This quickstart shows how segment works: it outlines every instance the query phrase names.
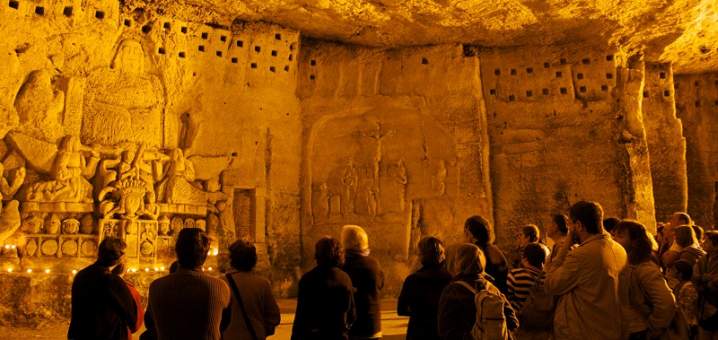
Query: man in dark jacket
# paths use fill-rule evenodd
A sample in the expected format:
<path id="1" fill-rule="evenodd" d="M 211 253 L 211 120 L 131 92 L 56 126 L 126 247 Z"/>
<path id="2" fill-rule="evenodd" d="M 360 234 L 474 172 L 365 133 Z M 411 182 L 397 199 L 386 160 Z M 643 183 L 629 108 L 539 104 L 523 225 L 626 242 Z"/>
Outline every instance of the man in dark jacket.
<path id="1" fill-rule="evenodd" d="M 72 284 L 72 302 L 71 319 L 68 334 L 68 339 L 73 340 L 95 339 L 122 340 L 128 339 L 130 331 L 134 332 L 137 323 L 138 313 L 138 307 L 129 289 L 123 279 L 115 273 L 122 271 L 110 271 L 114 267 L 119 266 L 126 247 L 125 242 L 117 238 L 107 237 L 100 244 L 98 250 L 98 258 L 96 262 L 77 273 Z"/>
<path id="2" fill-rule="evenodd" d="M 384 286 L 384 274 L 377 260 L 369 256 L 369 245 L 367 233 L 360 227 L 353 225 L 345 225 L 342 231 L 342 244 L 346 252 L 346 261 L 342 268 L 350 277 L 355 288 L 354 299 L 357 311 L 357 319 L 350 331 L 350 339 L 360 340 L 369 339 L 377 339 L 382 337 L 379 292 Z"/>
<path id="3" fill-rule="evenodd" d="M 315 268 L 303 275 L 299 282 L 299 286 L 296 312 L 292 330 L 291 340 L 345 340 L 349 338 L 349 330 L 356 318 L 352 283 L 348 275 L 339 268 L 343 262 L 343 255 L 339 242 L 329 237 L 324 237 L 315 244 L 315 257 L 317 264 Z"/>

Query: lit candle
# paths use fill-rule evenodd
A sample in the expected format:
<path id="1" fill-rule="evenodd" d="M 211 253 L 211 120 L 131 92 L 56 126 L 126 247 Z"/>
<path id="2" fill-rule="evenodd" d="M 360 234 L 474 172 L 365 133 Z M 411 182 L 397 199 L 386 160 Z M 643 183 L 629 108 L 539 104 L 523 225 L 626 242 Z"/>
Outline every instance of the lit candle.
<path id="1" fill-rule="evenodd" d="M 28 268 L 26 272 L 29 273 L 27 274 L 32 273 L 32 269 L 30 267 L 29 270 Z"/>
<path id="2" fill-rule="evenodd" d="M 9 267 L 8 269 L 7 267 L 7 271 L 8 273 L 12 273 L 13 272 L 13 268 L 12 267 Z"/>
<path id="3" fill-rule="evenodd" d="M 164 265 L 163 267 L 162 265 L 160 268 L 161 271 L 164 271 L 165 269 Z"/>
<path id="4" fill-rule="evenodd" d="M 73 275 L 77 274 L 77 270 L 73 269 L 72 272 Z"/>
<path id="5" fill-rule="evenodd" d="M 149 272 L 150 270 L 147 266 L 145 269 L 145 272 Z"/>
<path id="6" fill-rule="evenodd" d="M 214 269 L 212 267 L 208 267 L 208 271 L 212 271 Z"/>
<path id="7" fill-rule="evenodd" d="M 48 268 L 47 268 L 43 271 L 47 274 L 48 274 L 52 271 Z"/>

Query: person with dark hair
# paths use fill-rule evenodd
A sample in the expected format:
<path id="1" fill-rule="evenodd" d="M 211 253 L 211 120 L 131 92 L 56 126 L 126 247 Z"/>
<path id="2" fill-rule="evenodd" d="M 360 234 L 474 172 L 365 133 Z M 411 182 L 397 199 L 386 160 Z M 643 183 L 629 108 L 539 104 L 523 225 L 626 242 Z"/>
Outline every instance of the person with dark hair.
<path id="1" fill-rule="evenodd" d="M 445 267 L 445 251 L 442 241 L 435 237 L 428 236 L 421 239 L 418 244 L 418 253 L 422 267 L 407 277 L 403 284 L 398 300 L 397 312 L 400 315 L 409 317 L 406 339 L 439 339 L 436 320 L 437 320 L 439 299 L 443 290 L 450 282 L 452 277 Z"/>
<path id="2" fill-rule="evenodd" d="M 640 222 L 629 220 L 623 220 L 616 225 L 614 230 L 615 238 L 626 250 L 628 257 L 628 264 L 621 272 L 620 281 L 621 314 L 624 321 L 622 325 L 624 337 L 630 340 L 655 339 L 666 333 L 674 317 L 675 311 L 675 299 L 657 264 L 653 262 L 651 257 L 652 247 L 652 242 L 646 228 Z"/>
<path id="3" fill-rule="evenodd" d="M 688 339 L 695 339 L 698 334 L 698 293 L 694 285 L 691 280 L 693 276 L 693 264 L 682 260 L 674 262 L 673 266 L 678 278 L 679 282 L 673 290 L 674 295 L 676 298 L 676 312 L 680 314 L 682 319 L 685 324 L 685 333 L 688 335 Z"/>
<path id="4" fill-rule="evenodd" d="M 211 242 L 205 232 L 198 228 L 184 228 L 179 232 L 175 246 L 175 250 L 179 267 L 176 272 L 158 279 L 151 283 L 149 290 L 147 313 L 152 314 L 154 329 L 150 331 L 160 340 L 169 339 L 196 339 L 217 340 L 221 339 L 222 333 L 230 319 L 230 289 L 223 280 L 204 274 L 201 269 L 208 255 Z"/>
<path id="5" fill-rule="evenodd" d="M 508 262 L 503 252 L 491 242 L 491 225 L 485 218 L 475 215 L 466 220 L 464 226 L 464 233 L 469 243 L 474 244 L 480 248 L 486 259 L 486 264 L 484 272 L 489 276 L 489 280 L 500 290 L 505 293 L 507 289 Z"/>
<path id="6" fill-rule="evenodd" d="M 440 337 L 445 340 L 473 339 L 472 332 L 477 320 L 477 308 L 475 298 L 479 292 L 484 291 L 496 297 L 503 302 L 503 317 L 507 331 L 514 331 L 520 326 L 514 310 L 505 295 L 499 291 L 497 287 L 484 278 L 484 268 L 486 261 L 483 253 L 478 246 L 469 243 L 460 245 L 451 256 L 449 271 L 453 276 L 452 282 L 444 288 L 439 300 L 438 319 L 438 329 Z"/>
<path id="7" fill-rule="evenodd" d="M 664 225 L 663 233 L 661 238 L 662 242 L 659 246 L 658 253 L 658 257 L 662 267 L 665 270 L 669 269 L 672 263 L 678 259 L 678 255 L 680 251 L 680 247 L 675 242 L 675 229 L 681 226 L 690 226 L 693 224 L 689 215 L 684 212 L 675 212 L 672 216 L 668 223 Z"/>
<path id="8" fill-rule="evenodd" d="M 351 280 L 347 274 L 340 269 L 344 261 L 344 255 L 339 242 L 333 238 L 327 236 L 320 239 L 315 246 L 315 258 L 317 266 L 303 275 L 299 281 L 296 312 L 291 335 L 291 340 L 306 340 L 310 339 L 327 340 L 349 340 L 349 330 L 356 318 L 356 313 L 353 298 L 353 288 Z"/>
<path id="9" fill-rule="evenodd" d="M 550 251 L 546 246 L 540 243 L 541 239 L 541 235 L 540 230 L 535 224 L 528 224 L 522 227 L 521 226 L 518 236 L 518 246 L 516 250 L 512 256 L 514 258 L 511 262 L 513 268 L 520 268 L 522 265 L 523 254 L 523 250 L 527 245 L 532 244 L 537 244 L 543 248 L 547 256 L 549 255 Z"/>
<path id="10" fill-rule="evenodd" d="M 222 338 L 226 340 L 239 339 L 247 339 L 262 340 L 269 336 L 274 334 L 275 328 L 280 324 L 280 313 L 278 304 L 272 294 L 271 283 L 266 279 L 254 273 L 253 270 L 257 262 L 257 255 L 255 245 L 243 240 L 238 240 L 229 246 L 231 266 L 236 270 L 225 275 L 225 279 L 232 290 L 231 314 L 232 318 L 227 328 L 222 334 Z"/>
<path id="11" fill-rule="evenodd" d="M 512 269 L 509 273 L 508 278 L 508 293 L 507 297 L 516 311 L 520 311 L 523 304 L 529 296 L 530 290 L 539 280 L 542 274 L 546 257 L 546 253 L 539 243 L 532 243 L 525 246 L 522 254 L 521 267 Z"/>
<path id="12" fill-rule="evenodd" d="M 584 338 L 585 334 L 591 334 L 594 339 L 621 339 L 621 331 L 620 302 L 618 298 L 619 274 L 626 264 L 627 256 L 622 246 L 611 239 L 610 235 L 603 230 L 603 210 L 597 202 L 579 201 L 572 206 L 569 213 L 570 225 L 567 237 L 568 241 L 561 245 L 553 262 L 547 266 L 544 284 L 546 293 L 559 297 L 555 311 L 553 332 L 556 340 Z M 580 243 L 575 249 L 571 250 L 573 243 Z"/>
<path id="13" fill-rule="evenodd" d="M 551 217 L 553 222 L 550 226 L 547 231 L 547 236 L 553 241 L 553 245 L 549 257 L 546 262 L 547 264 L 553 261 L 556 256 L 558 252 L 557 251 L 564 242 L 567 242 L 566 237 L 568 233 L 568 226 L 569 220 L 567 215 L 561 214 L 555 214 Z"/>
<path id="14" fill-rule="evenodd" d="M 713 340 L 718 339 L 718 230 L 705 231 L 703 248 L 708 254 L 700 258 L 693 269 L 693 276 L 692 281 L 699 295 L 698 306 L 699 340 L 709 339 Z"/>
<path id="15" fill-rule="evenodd" d="M 131 339 L 131 334 L 137 331 L 141 326 L 141 307 L 138 295 L 133 294 L 132 289 L 120 276 L 124 271 L 122 260 L 125 253 L 126 245 L 123 240 L 112 237 L 107 237 L 99 244 L 97 261 L 77 273 L 72 284 L 71 309 L 71 318 L 67 338 L 73 340 L 107 339 L 112 340 L 124 340 Z"/>
<path id="16" fill-rule="evenodd" d="M 614 235 L 614 228 L 620 221 L 621 220 L 615 217 L 608 217 L 603 220 L 603 224 L 604 230 L 605 230 L 612 235 Z"/>

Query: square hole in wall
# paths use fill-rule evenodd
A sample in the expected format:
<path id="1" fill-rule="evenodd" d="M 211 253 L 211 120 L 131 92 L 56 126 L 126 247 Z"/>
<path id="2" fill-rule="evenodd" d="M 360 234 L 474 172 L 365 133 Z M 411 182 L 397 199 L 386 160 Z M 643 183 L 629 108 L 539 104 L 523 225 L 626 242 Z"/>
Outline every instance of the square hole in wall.
<path id="1" fill-rule="evenodd" d="M 584 77 L 583 73 L 577 73 L 576 75 L 577 79 L 583 79 Z"/>
<path id="2" fill-rule="evenodd" d="M 543 66 L 545 67 L 543 68 L 548 68 L 550 67 L 550 63 L 548 62 L 544 62 Z"/>
<path id="3" fill-rule="evenodd" d="M 274 66 L 270 66 L 269 69 L 269 71 L 274 73 L 275 71 L 276 73 L 276 68 Z"/>
<path id="4" fill-rule="evenodd" d="M 255 52 L 260 53 L 261 51 L 261 46 L 255 46 L 254 48 Z"/>
<path id="5" fill-rule="evenodd" d="M 289 54 L 288 59 L 290 61 L 294 60 L 293 59 L 293 55 L 291 54 Z"/>
<path id="6" fill-rule="evenodd" d="M 670 95 L 670 91 L 668 90 L 664 90 L 663 93 L 665 97 L 669 97 Z"/>
<path id="7" fill-rule="evenodd" d="M 288 65 L 285 65 L 284 67 L 284 71 L 287 72 L 289 72 L 290 68 Z"/>
<path id="8" fill-rule="evenodd" d="M 494 74 L 498 76 L 499 75 L 501 74 L 500 68 L 499 70 L 498 68 L 494 70 Z"/>
<path id="9" fill-rule="evenodd" d="M 613 61 L 614 57 L 612 54 L 610 54 L 606 56 L 606 60 L 609 61 Z"/>
<path id="10" fill-rule="evenodd" d="M 124 19 L 123 24 L 125 25 L 123 26 L 130 27 L 131 25 L 131 20 L 129 19 Z"/>
<path id="11" fill-rule="evenodd" d="M 718 100 L 715 100 L 714 102 L 714 106 L 718 106 Z"/>
<path id="12" fill-rule="evenodd" d="M 71 6 L 67 6 L 63 8 L 63 15 L 67 17 L 71 17 L 73 14 L 73 7 Z"/>
<path id="13" fill-rule="evenodd" d="M 528 97 L 532 97 L 533 93 L 531 90 L 527 90 L 526 92 L 526 96 Z"/>
<path id="14" fill-rule="evenodd" d="M 590 64 L 590 58 L 583 58 L 582 60 L 582 64 L 586 64 L 584 65 Z"/>
<path id="15" fill-rule="evenodd" d="M 102 11 L 98 10 L 95 13 L 95 17 L 100 20 L 104 19 L 105 15 L 106 14 Z"/>
<path id="16" fill-rule="evenodd" d="M 647 91 L 643 91 L 643 96 L 644 98 L 648 98 L 649 96 L 649 92 Z"/>
<path id="17" fill-rule="evenodd" d="M 560 89 L 560 93 L 563 94 L 567 94 L 568 92 L 566 87 L 561 87 Z"/>
<path id="18" fill-rule="evenodd" d="M 238 58 L 236 57 L 232 57 L 231 59 L 231 63 L 235 64 L 238 63 Z"/>
<path id="19" fill-rule="evenodd" d="M 586 86 L 580 86 L 579 89 L 580 92 L 585 93 L 587 90 Z"/>
<path id="20" fill-rule="evenodd" d="M 421 62 L 421 64 L 425 64 L 423 65 L 429 64 L 429 62 L 427 58 L 426 57 L 422 57 Z"/>
<path id="21" fill-rule="evenodd" d="M 237 40 L 236 42 L 236 46 L 239 47 L 243 47 L 243 41 L 241 40 Z"/>
<path id="22" fill-rule="evenodd" d="M 185 59 L 184 58 L 186 57 L 186 53 L 183 51 L 182 51 L 178 53 L 179 58 Z"/>
<path id="23" fill-rule="evenodd" d="M 18 8 L 19 10 L 19 2 L 14 0 L 10 0 L 8 4 L 9 7 L 17 10 Z"/>
<path id="24" fill-rule="evenodd" d="M 601 89 L 603 92 L 607 92 L 608 90 L 608 86 L 604 84 L 602 86 L 601 84 Z"/>
<path id="25" fill-rule="evenodd" d="M 511 102 L 515 101 L 515 97 L 512 93 L 512 95 L 509 95 L 509 101 L 513 101 Z"/>
<path id="26" fill-rule="evenodd" d="M 252 69 L 256 69 L 257 67 L 257 63 L 252 62 L 250 65 L 250 66 Z"/>
<path id="27" fill-rule="evenodd" d="M 517 70 L 512 68 L 510 71 L 511 76 L 512 75 L 516 75 L 517 74 Z"/>
<path id="28" fill-rule="evenodd" d="M 36 6 L 35 9 L 35 14 L 41 16 L 43 16 L 45 12 L 45 10 L 43 6 Z"/>
<path id="29" fill-rule="evenodd" d="M 311 61 L 310 59 L 310 64 L 311 66 L 315 66 L 316 64 L 316 60 L 312 59 Z"/>
<path id="30" fill-rule="evenodd" d="M 159 48 L 158 49 L 158 53 L 163 55 L 167 53 L 166 52 L 165 48 L 161 47 Z"/>
<path id="31" fill-rule="evenodd" d="M 697 107 L 700 107 L 701 103 L 700 100 L 696 100 L 694 104 L 696 108 Z"/>
<path id="32" fill-rule="evenodd" d="M 220 41 L 225 42 L 227 41 L 227 37 L 223 35 L 220 36 Z"/>
<path id="33" fill-rule="evenodd" d="M 166 22 L 163 24 L 163 28 L 166 30 L 170 30 L 171 29 L 171 25 L 170 22 Z"/>
<path id="34" fill-rule="evenodd" d="M 204 45 L 199 45 L 198 47 L 198 51 L 203 52 L 205 51 L 205 49 Z"/>
<path id="35" fill-rule="evenodd" d="M 495 96 L 496 94 L 496 89 L 490 89 L 489 93 L 491 94 L 489 95 Z"/>
<path id="36" fill-rule="evenodd" d="M 186 34 L 188 32 L 188 28 L 186 26 L 182 26 L 180 30 L 182 32 L 180 33 Z"/>
<path id="37" fill-rule="evenodd" d="M 611 73 L 606 73 L 606 78 L 609 79 L 613 79 L 613 74 Z"/>
<path id="38" fill-rule="evenodd" d="M 315 74 L 314 76 L 313 74 L 309 76 L 310 81 L 311 80 L 315 80 L 316 79 Z"/>
<path id="39" fill-rule="evenodd" d="M 289 45 L 289 47 L 290 51 L 294 51 L 295 47 L 295 43 L 293 43 Z"/>
<path id="40" fill-rule="evenodd" d="M 276 57 L 278 54 L 279 53 L 275 50 L 272 50 L 271 52 L 271 56 Z"/>
<path id="41" fill-rule="evenodd" d="M 533 68 L 529 67 L 527 68 L 526 69 L 526 73 L 528 74 L 532 74 L 533 72 Z"/>
<path id="42" fill-rule="evenodd" d="M 202 32 L 201 35 L 201 39 L 207 40 L 208 38 L 208 32 Z"/>
<path id="43" fill-rule="evenodd" d="M 549 89 L 547 88 L 543 88 L 542 90 L 542 94 L 545 95 L 549 95 L 550 93 Z"/>
<path id="44" fill-rule="evenodd" d="M 562 72 L 560 71 L 559 71 L 555 72 L 556 79 L 557 78 L 561 78 L 562 76 Z"/>
<path id="45" fill-rule="evenodd" d="M 659 75 L 660 79 L 666 79 L 666 73 L 664 72 L 660 72 Z"/>
<path id="46" fill-rule="evenodd" d="M 222 51 L 216 51 L 216 56 L 218 57 L 222 57 L 223 54 Z"/>
<path id="47" fill-rule="evenodd" d="M 565 64 L 567 63 L 567 59 L 565 58 L 560 58 L 560 64 L 564 65 Z"/>
<path id="48" fill-rule="evenodd" d="M 276 33 L 275 36 L 275 40 L 281 40 L 282 38 L 282 37 L 280 33 Z"/>
<path id="49" fill-rule="evenodd" d="M 142 30 L 142 32 L 146 34 L 150 32 L 152 28 L 152 26 L 150 25 L 144 25 L 141 30 Z"/>

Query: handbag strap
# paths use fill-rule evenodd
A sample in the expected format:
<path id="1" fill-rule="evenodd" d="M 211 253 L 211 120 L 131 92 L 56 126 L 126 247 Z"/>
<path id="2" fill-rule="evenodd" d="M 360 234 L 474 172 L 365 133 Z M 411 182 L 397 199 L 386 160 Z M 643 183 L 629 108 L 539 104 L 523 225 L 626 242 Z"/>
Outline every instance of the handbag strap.
<path id="1" fill-rule="evenodd" d="M 237 301 L 242 314 L 244 320 L 251 335 L 254 340 L 260 340 L 257 336 L 252 323 L 248 315 L 242 299 L 241 295 L 237 286 L 230 273 L 225 275 L 232 291 Z"/>

